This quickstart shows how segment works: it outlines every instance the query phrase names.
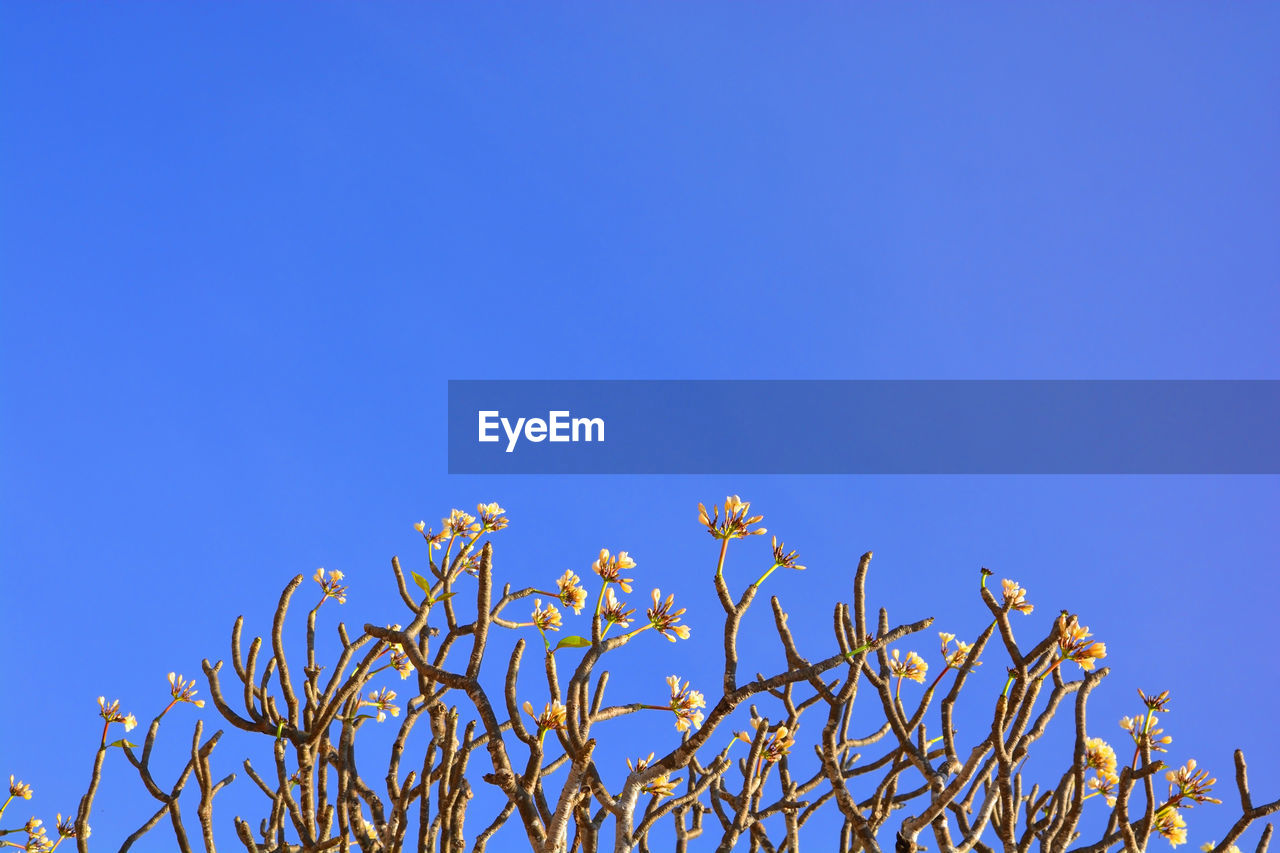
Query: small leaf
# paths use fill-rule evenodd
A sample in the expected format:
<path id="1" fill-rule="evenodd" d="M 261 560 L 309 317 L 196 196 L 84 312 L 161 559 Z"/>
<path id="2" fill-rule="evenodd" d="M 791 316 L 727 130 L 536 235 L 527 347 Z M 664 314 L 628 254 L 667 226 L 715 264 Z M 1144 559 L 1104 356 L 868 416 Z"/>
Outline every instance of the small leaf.
<path id="1" fill-rule="evenodd" d="M 575 635 L 570 635 L 562 638 L 557 644 L 554 650 L 558 650 L 565 647 L 572 648 L 578 648 L 589 647 L 591 643 L 590 639 Z"/>
<path id="2" fill-rule="evenodd" d="M 113 747 L 123 747 L 136 748 L 139 746 L 123 738 L 109 744 L 108 743 L 108 748 Z"/>
<path id="3" fill-rule="evenodd" d="M 433 603 L 443 601 L 453 597 L 457 594 L 455 590 L 442 595 L 434 600 Z"/>
<path id="4" fill-rule="evenodd" d="M 430 599 L 431 589 L 431 584 L 417 572 L 410 572 L 414 581 L 423 591 L 427 593 L 428 599 Z"/>

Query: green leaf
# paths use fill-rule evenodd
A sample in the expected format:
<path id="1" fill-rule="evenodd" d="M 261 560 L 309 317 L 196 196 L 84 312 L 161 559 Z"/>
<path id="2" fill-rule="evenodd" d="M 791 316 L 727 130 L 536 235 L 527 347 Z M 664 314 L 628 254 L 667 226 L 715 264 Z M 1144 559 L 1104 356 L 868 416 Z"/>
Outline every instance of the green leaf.
<path id="1" fill-rule="evenodd" d="M 410 572 L 414 581 L 427 595 L 430 599 L 431 589 L 431 584 L 417 572 Z"/>
<path id="2" fill-rule="evenodd" d="M 553 651 L 562 648 L 578 648 L 589 647 L 591 643 L 590 639 L 575 635 L 570 635 L 562 638 L 557 644 Z"/>
<path id="3" fill-rule="evenodd" d="M 433 603 L 443 601 L 453 597 L 458 593 L 456 591 L 452 591 L 442 595 L 435 599 L 434 599 Z"/>
<path id="4" fill-rule="evenodd" d="M 113 747 L 123 747 L 136 748 L 139 746 L 123 738 L 109 744 L 108 743 L 108 748 Z"/>

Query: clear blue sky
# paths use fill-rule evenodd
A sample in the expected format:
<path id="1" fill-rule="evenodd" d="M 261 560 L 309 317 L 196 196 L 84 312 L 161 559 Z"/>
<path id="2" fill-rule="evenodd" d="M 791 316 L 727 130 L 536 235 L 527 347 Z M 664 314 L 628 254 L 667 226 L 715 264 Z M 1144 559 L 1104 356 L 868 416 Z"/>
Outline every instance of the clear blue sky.
<path id="1" fill-rule="evenodd" d="M 845 596 L 856 554 L 876 550 L 872 592 L 901 621 L 932 615 L 967 632 L 983 627 L 973 583 L 982 564 L 1027 586 L 1041 631 L 1060 607 L 1075 610 L 1108 645 L 1113 674 L 1094 697 L 1096 733 L 1121 744 L 1120 714 L 1136 713 L 1134 688 L 1173 690 L 1174 759 L 1194 757 L 1228 783 L 1233 747 L 1246 748 L 1258 799 L 1280 794 L 1280 742 L 1264 723 L 1280 698 L 1274 636 L 1280 485 L 1275 477 L 809 477 L 543 478 L 446 476 L 444 383 L 450 378 L 1280 378 L 1280 53 L 1280 10 L 1264 4 L 610 4 L 9 4 L 0 11 L 0 619 L 0 769 L 34 784 L 39 815 L 74 812 L 97 742 L 99 693 L 148 720 L 164 703 L 167 671 L 198 674 L 201 658 L 223 659 L 235 615 L 261 634 L 281 585 L 320 566 L 348 573 L 347 624 L 400 621 L 387 562 L 423 558 L 411 523 L 496 499 L 513 518 L 498 540 L 498 572 L 521 585 L 588 568 L 599 547 L 630 549 L 641 584 L 679 593 L 696 632 L 687 648 L 647 642 L 619 663 L 640 689 L 674 670 L 711 685 L 714 621 L 714 544 L 696 525 L 696 502 L 743 494 L 811 568 L 775 581 L 785 605 L 825 626 L 832 598 Z M 118 841 L 152 810 L 121 756 L 111 756 L 94 837 Z M 244 773 L 215 810 L 231 845 L 230 815 L 263 812 Z M 1220 838 L 1234 813 L 1226 806 L 1191 812 L 1191 843 Z M 267 751 L 230 736 L 214 755 L 221 773 Z M 637 740 L 661 751 L 676 742 L 669 719 L 640 721 Z M 195 712 L 180 708 L 161 740 L 177 756 Z M 829 640 L 817 629 L 801 643 L 817 658 Z"/>

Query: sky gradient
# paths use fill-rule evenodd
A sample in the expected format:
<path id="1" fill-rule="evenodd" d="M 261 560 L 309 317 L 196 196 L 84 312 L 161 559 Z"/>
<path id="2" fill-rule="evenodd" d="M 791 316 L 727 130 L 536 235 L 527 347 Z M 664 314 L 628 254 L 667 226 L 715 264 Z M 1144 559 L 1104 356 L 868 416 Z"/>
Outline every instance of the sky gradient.
<path id="1" fill-rule="evenodd" d="M 714 544 L 697 525 L 696 504 L 742 494 L 810 568 L 768 582 L 797 618 L 825 626 L 861 552 L 875 550 L 871 594 L 899 622 L 930 615 L 975 633 L 984 626 L 975 583 L 981 565 L 1028 587 L 1038 632 L 1067 607 L 1107 643 L 1112 674 L 1092 699 L 1100 735 L 1121 743 L 1114 719 L 1137 712 L 1135 688 L 1173 691 L 1174 759 L 1196 758 L 1229 786 L 1232 748 L 1245 748 L 1258 800 L 1280 795 L 1280 741 L 1263 723 L 1280 698 L 1273 630 L 1280 481 L 1275 477 L 448 476 L 446 461 L 447 379 L 1280 379 L 1280 110 L 1280 9 L 1262 4 L 729 5 L 94 4 L 11 2 L 0 10 L 0 605 L 7 641 L 0 659 L 0 769 L 32 783 L 41 818 L 76 810 L 97 742 L 100 693 L 146 720 L 164 704 L 169 670 L 198 676 L 202 658 L 223 659 L 236 615 L 260 634 L 287 579 L 322 566 L 347 573 L 352 596 L 340 615 L 349 625 L 403 621 L 388 565 L 392 553 L 420 566 L 425 552 L 411 524 L 498 500 L 513 520 L 495 541 L 498 576 L 549 585 L 566 567 L 585 575 L 599 547 L 630 550 L 641 592 L 658 585 L 687 602 L 694 646 L 628 648 L 621 664 L 640 690 L 674 671 L 711 686 L 715 645 Z M 124 760 L 113 761 L 93 822 L 96 837 L 117 843 L 152 811 Z M 259 817 L 264 803 L 242 776 L 215 805 L 229 845 L 231 814 Z M 1190 844 L 1223 836 L 1231 805 L 1192 811 Z M 708 425 L 709 436 L 765 430 L 788 413 L 765 409 L 753 420 Z M 214 754 L 222 773 L 264 749 L 229 737 Z M 677 742 L 668 718 L 639 726 L 655 750 Z M 194 711 L 160 736 L 176 757 Z M 743 575 L 768 550 L 757 541 L 743 548 Z M 830 638 L 817 631 L 807 641 L 815 658 Z"/>

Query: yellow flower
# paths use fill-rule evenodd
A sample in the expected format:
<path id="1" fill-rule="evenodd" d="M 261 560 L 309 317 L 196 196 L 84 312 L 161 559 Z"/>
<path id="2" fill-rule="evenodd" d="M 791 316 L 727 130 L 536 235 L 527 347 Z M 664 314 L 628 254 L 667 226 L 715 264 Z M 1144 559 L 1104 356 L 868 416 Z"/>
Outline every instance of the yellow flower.
<path id="1" fill-rule="evenodd" d="M 669 774 L 664 773 L 642 787 L 642 791 L 654 795 L 660 799 L 671 796 L 680 782 L 681 778 L 670 779 Z M 652 751 L 647 758 L 638 758 L 634 764 L 630 758 L 626 759 L 627 767 L 633 772 L 638 772 L 647 768 L 655 755 Z"/>
<path id="2" fill-rule="evenodd" d="M 1116 801 L 1116 791 L 1118 779 L 1113 777 L 1106 777 L 1099 775 L 1095 775 L 1088 780 L 1086 786 L 1102 795 L 1109 806 L 1114 806 Z"/>
<path id="3" fill-rule="evenodd" d="M 942 642 L 941 648 L 944 659 L 948 667 L 954 669 L 961 669 L 968 661 L 972 646 L 962 641 L 956 641 L 956 650 L 950 650 L 950 643 L 955 640 L 955 635 L 947 632 L 938 632 Z M 974 667 L 979 666 L 983 663 L 976 659 L 971 662 Z"/>
<path id="4" fill-rule="evenodd" d="M 425 521 L 421 520 L 414 524 L 414 529 L 420 533 L 425 533 Z"/>
<path id="5" fill-rule="evenodd" d="M 1100 738 L 1086 737 L 1085 742 L 1085 766 L 1095 770 L 1106 779 L 1117 779 L 1117 759 L 1113 748 Z"/>
<path id="6" fill-rule="evenodd" d="M 615 624 L 624 629 L 631 625 L 634 609 L 627 609 L 625 604 L 617 599 L 612 588 L 607 588 L 603 607 L 601 613 L 606 626 Z"/>
<path id="7" fill-rule="evenodd" d="M 510 520 L 504 517 L 505 510 L 496 503 L 482 503 L 477 505 L 477 510 L 480 516 L 481 529 L 485 531 L 497 531 L 506 527 Z"/>
<path id="8" fill-rule="evenodd" d="M 567 720 L 567 709 L 557 701 L 544 705 L 544 709 L 541 715 L 536 715 L 530 702 L 526 700 L 523 704 L 523 708 L 535 722 L 540 733 L 551 730 L 563 730 Z"/>
<path id="9" fill-rule="evenodd" d="M 750 529 L 750 526 L 762 520 L 763 516 L 748 517 L 749 502 L 742 501 L 737 495 L 726 497 L 724 504 L 725 519 L 722 523 L 719 518 L 719 507 L 714 505 L 709 515 L 703 503 L 699 503 L 699 520 L 713 537 L 724 540 L 752 535 L 760 535 L 767 532 L 765 528 Z"/>
<path id="10" fill-rule="evenodd" d="M 65 838 L 76 838 L 75 820 L 69 816 L 64 820 L 61 814 L 58 812 L 56 826 L 59 836 Z"/>
<path id="11" fill-rule="evenodd" d="M 1190 799 L 1198 803 L 1210 802 L 1220 804 L 1221 800 L 1207 796 L 1216 782 L 1216 778 L 1210 778 L 1207 770 L 1196 770 L 1197 763 L 1195 759 L 1191 758 L 1179 769 L 1166 771 L 1166 779 L 1170 784 L 1170 796 L 1176 794 L 1183 798 Z"/>
<path id="12" fill-rule="evenodd" d="M 442 520 L 442 529 L 452 536 L 462 535 L 468 532 L 480 532 L 482 526 L 476 522 L 474 517 L 457 509 L 453 509 L 450 516 Z"/>
<path id="13" fill-rule="evenodd" d="M 1035 606 L 1025 600 L 1026 590 L 1022 588 L 1014 581 L 1007 579 L 1002 580 L 1003 607 L 1007 610 L 1016 610 L 1024 614 L 1031 614 Z"/>
<path id="14" fill-rule="evenodd" d="M 615 583 L 626 593 L 631 593 L 633 578 L 624 578 L 620 575 L 622 570 L 633 568 L 637 565 L 629 556 L 626 551 L 621 551 L 612 556 L 607 549 L 601 549 L 598 558 L 592 566 L 593 571 L 607 583 Z"/>
<path id="15" fill-rule="evenodd" d="M 205 701 L 192 698 L 196 692 L 194 680 L 187 681 L 180 675 L 170 672 L 168 676 L 171 695 L 175 701 L 189 703 L 202 708 Z"/>
<path id="16" fill-rule="evenodd" d="M 322 588 L 323 593 L 321 603 L 330 598 L 334 598 L 340 604 L 345 604 L 347 587 L 338 583 L 345 577 L 341 571 L 330 571 L 326 577 L 324 568 L 318 568 L 313 578 Z"/>
<path id="17" fill-rule="evenodd" d="M 1170 808 L 1158 812 L 1155 819 L 1155 828 L 1158 833 L 1168 840 L 1171 846 L 1175 847 L 1186 842 L 1186 824 L 1180 813 L 1175 809 Z"/>
<path id="18" fill-rule="evenodd" d="M 560 631 L 562 617 L 558 609 L 549 602 L 544 610 L 541 599 L 535 599 L 535 608 L 532 614 L 533 624 L 541 630 Z"/>
<path id="19" fill-rule="evenodd" d="M 672 675 L 667 678 L 667 682 L 670 689 L 671 697 L 669 708 L 676 716 L 676 729 L 682 732 L 689 730 L 690 726 L 697 727 L 702 724 L 704 717 L 701 711 L 696 709 L 705 708 L 705 699 L 701 693 L 691 689 L 688 680 L 682 686 L 678 675 Z"/>
<path id="20" fill-rule="evenodd" d="M 889 669 L 892 675 L 914 681 L 918 683 L 923 683 L 929 665 L 914 651 L 909 651 L 905 660 L 899 660 L 899 650 L 894 649 L 889 664 Z"/>
<path id="21" fill-rule="evenodd" d="M 1106 656 L 1106 648 L 1104 643 L 1088 639 L 1091 635 L 1087 627 L 1079 625 L 1077 617 L 1064 614 L 1059 617 L 1057 645 L 1061 659 L 1075 661 L 1083 670 L 1092 670 L 1097 660 Z"/>
<path id="22" fill-rule="evenodd" d="M 122 714 L 119 709 L 119 699 L 110 703 L 106 703 L 104 697 L 100 696 L 97 701 L 100 707 L 100 715 L 108 724 L 115 723 L 123 723 L 126 731 L 132 730 L 136 725 L 136 719 L 133 714 Z"/>
<path id="23" fill-rule="evenodd" d="M 375 708 L 377 722 L 383 722 L 388 714 L 392 716 L 398 716 L 400 708 L 392 703 L 396 698 L 396 692 L 383 688 L 379 691 L 370 691 L 368 700 L 361 700 L 360 705 Z"/>
<path id="24" fill-rule="evenodd" d="M 570 570 L 566 570 L 562 576 L 556 581 L 559 592 L 559 600 L 567 607 L 572 608 L 575 614 L 580 614 L 587 597 L 587 592 L 580 584 L 580 578 Z"/>
<path id="25" fill-rule="evenodd" d="M 28 800 L 32 798 L 33 794 L 32 787 L 28 784 L 19 781 L 15 782 L 15 777 L 11 774 L 10 778 L 9 791 L 10 796 Z"/>
<path id="26" fill-rule="evenodd" d="M 789 753 L 790 749 L 794 744 L 793 730 L 784 725 L 777 728 L 765 742 L 761 756 L 766 763 L 775 763 Z M 748 744 L 754 743 L 754 736 L 744 731 L 735 734 L 736 739 Z M 762 721 L 754 717 L 749 723 L 754 732 L 758 732 Z"/>
<path id="27" fill-rule="evenodd" d="M 685 613 L 685 607 L 673 612 L 671 609 L 674 605 L 674 595 L 669 595 L 665 600 L 660 602 L 660 589 L 654 588 L 651 596 L 653 604 L 646 612 L 651 625 L 671 642 L 675 642 L 677 637 L 681 639 L 688 639 L 690 632 L 689 626 L 676 624 L 680 621 L 680 616 Z"/>
<path id="28" fill-rule="evenodd" d="M 1140 746 L 1146 743 L 1153 751 L 1166 752 L 1165 747 L 1172 743 L 1172 738 L 1166 735 L 1162 736 L 1163 729 L 1155 727 L 1158 719 L 1153 713 L 1149 719 L 1144 715 L 1139 715 L 1132 717 L 1122 717 L 1119 723 L 1120 727 L 1129 732 L 1136 744 Z"/>

